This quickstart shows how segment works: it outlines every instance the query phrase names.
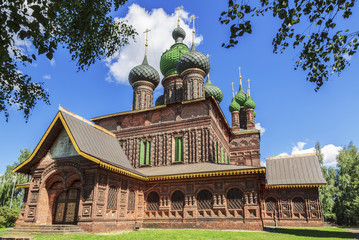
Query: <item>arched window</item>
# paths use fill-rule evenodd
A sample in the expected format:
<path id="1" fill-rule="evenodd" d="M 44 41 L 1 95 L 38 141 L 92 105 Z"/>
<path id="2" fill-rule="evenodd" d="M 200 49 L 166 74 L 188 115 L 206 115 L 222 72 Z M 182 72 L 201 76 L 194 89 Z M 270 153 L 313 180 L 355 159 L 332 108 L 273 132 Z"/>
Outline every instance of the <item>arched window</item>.
<path id="1" fill-rule="evenodd" d="M 211 192 L 207 190 L 202 190 L 197 194 L 198 209 L 212 209 L 213 205 L 213 196 Z"/>
<path id="2" fill-rule="evenodd" d="M 185 197 L 182 191 L 177 190 L 177 191 L 174 192 L 171 197 L 171 209 L 174 210 L 183 210 L 184 202 Z"/>
<path id="3" fill-rule="evenodd" d="M 147 197 L 147 210 L 150 211 L 157 211 L 159 208 L 159 195 L 155 192 L 153 191 L 149 193 Z"/>
<path id="4" fill-rule="evenodd" d="M 116 210 L 117 208 L 117 188 L 114 186 L 110 186 L 108 194 L 107 205 L 107 209 Z"/>
<path id="5" fill-rule="evenodd" d="M 266 211 L 269 212 L 273 212 L 277 209 L 276 204 L 276 200 L 274 198 L 270 197 L 265 200 L 266 206 Z"/>
<path id="6" fill-rule="evenodd" d="M 294 212 L 301 213 L 305 212 L 305 203 L 303 199 L 299 197 L 297 197 L 292 200 L 293 202 L 293 206 Z"/>
<path id="7" fill-rule="evenodd" d="M 227 193 L 227 205 L 228 209 L 240 209 L 243 207 L 243 203 L 242 198 L 243 198 L 243 194 L 241 190 L 237 188 L 231 188 Z"/>
<path id="8" fill-rule="evenodd" d="M 129 192 L 128 201 L 128 210 L 132 210 L 131 211 L 135 209 L 135 191 L 131 189 Z"/>

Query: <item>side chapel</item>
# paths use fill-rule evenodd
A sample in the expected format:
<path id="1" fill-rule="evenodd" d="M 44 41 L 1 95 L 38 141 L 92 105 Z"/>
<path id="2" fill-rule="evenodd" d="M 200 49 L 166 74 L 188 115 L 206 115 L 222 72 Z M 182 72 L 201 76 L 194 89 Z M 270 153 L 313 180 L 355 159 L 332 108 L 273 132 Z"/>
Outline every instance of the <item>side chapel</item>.
<path id="1" fill-rule="evenodd" d="M 160 74 L 147 62 L 147 39 L 145 55 L 142 64 L 135 67 L 129 72 L 129 81 L 133 89 L 133 101 L 132 110 L 93 118 L 89 121 L 78 116 L 61 107 L 29 159 L 13 171 L 30 175 L 31 182 L 22 186 L 25 190 L 24 202 L 16 225 L 74 224 L 89 232 L 122 230 L 136 227 L 234 229 L 262 230 L 265 225 L 323 227 L 323 217 L 317 188 L 325 183 L 317 157 L 313 154 L 284 156 L 267 158 L 266 167 L 260 166 L 260 131 L 255 128 L 255 103 L 251 97 L 249 84 L 247 93 L 243 89 L 240 75 L 240 87 L 229 107 L 232 117 L 230 127 L 219 105 L 223 98 L 222 91 L 209 79 L 210 63 L 208 57 L 196 50 L 193 42 L 191 49 L 182 42 L 186 35 L 179 23 L 172 33 L 174 43 L 160 58 L 160 67 L 164 92 L 153 104 L 153 92 L 160 82 Z"/>

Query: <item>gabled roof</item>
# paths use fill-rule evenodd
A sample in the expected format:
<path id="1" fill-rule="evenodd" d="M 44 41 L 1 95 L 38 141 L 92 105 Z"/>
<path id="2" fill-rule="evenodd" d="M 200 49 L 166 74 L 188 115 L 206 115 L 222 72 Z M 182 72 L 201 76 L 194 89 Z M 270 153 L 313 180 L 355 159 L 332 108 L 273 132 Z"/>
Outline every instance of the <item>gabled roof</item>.
<path id="1" fill-rule="evenodd" d="M 266 159 L 266 169 L 267 186 L 271 187 L 278 186 L 278 187 L 288 185 L 298 185 L 296 186 L 305 185 L 309 186 L 312 185 L 318 186 L 319 185 L 325 185 L 326 181 L 323 176 L 321 168 L 317 157 L 315 153 L 311 154 L 290 155 L 271 157 Z"/>
<path id="2" fill-rule="evenodd" d="M 69 112 L 64 109 L 58 112 L 51 124 L 37 146 L 30 158 L 15 168 L 13 172 L 28 172 L 30 166 L 37 163 L 48 151 L 51 147 L 59 132 L 63 128 L 65 129 L 75 149 L 81 156 L 98 164 L 101 166 L 128 176 L 139 178 L 145 178 L 142 174 L 134 170 L 114 134 L 105 130 L 100 127 L 93 124 Z"/>

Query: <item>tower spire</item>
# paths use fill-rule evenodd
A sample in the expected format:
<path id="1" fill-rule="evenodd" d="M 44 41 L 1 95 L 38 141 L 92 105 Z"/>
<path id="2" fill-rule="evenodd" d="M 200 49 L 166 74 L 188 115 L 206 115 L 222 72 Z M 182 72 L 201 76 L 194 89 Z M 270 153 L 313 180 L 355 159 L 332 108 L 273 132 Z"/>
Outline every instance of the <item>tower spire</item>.
<path id="1" fill-rule="evenodd" d="M 242 86 L 242 77 L 241 72 L 241 68 L 239 65 L 238 70 L 239 68 L 239 73 L 240 85 L 240 89 Z"/>
<path id="2" fill-rule="evenodd" d="M 250 96 L 250 81 L 252 80 L 248 79 L 248 96 Z"/>
<path id="3" fill-rule="evenodd" d="M 195 19 L 200 18 L 195 16 L 195 15 L 191 15 L 193 16 L 190 18 L 193 22 L 192 33 L 192 47 L 194 47 L 195 33 Z"/>
<path id="4" fill-rule="evenodd" d="M 175 11 L 177 12 L 178 16 L 177 23 L 178 21 L 178 25 L 179 27 L 180 19 L 180 11 L 184 8 L 182 7 L 178 6 Z"/>

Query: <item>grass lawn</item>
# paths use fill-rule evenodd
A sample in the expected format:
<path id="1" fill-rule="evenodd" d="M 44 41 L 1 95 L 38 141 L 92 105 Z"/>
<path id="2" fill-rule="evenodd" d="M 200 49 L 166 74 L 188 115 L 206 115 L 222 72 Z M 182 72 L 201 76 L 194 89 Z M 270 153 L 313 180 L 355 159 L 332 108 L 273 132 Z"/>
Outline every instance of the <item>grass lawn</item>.
<path id="1" fill-rule="evenodd" d="M 94 239 L 99 240 L 113 240 L 117 239 L 126 240 L 134 239 L 137 240 L 141 239 L 158 240 L 164 239 L 177 240 L 185 240 L 189 239 L 198 240 L 216 239 L 217 240 L 221 239 L 225 240 L 230 239 L 251 239 L 266 240 L 311 239 L 354 239 L 352 233 L 344 229 L 338 228 L 277 228 L 275 233 L 263 232 L 244 232 L 226 231 L 204 230 L 145 230 L 126 232 L 114 235 L 110 235 L 88 234 L 89 233 L 82 234 L 60 235 L 39 235 L 34 238 L 38 240 L 79 240 L 81 239 L 90 240 Z"/>
<path id="2" fill-rule="evenodd" d="M 3 232 L 4 232 L 8 229 L 11 229 L 9 228 L 0 228 L 0 233 Z"/>

